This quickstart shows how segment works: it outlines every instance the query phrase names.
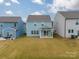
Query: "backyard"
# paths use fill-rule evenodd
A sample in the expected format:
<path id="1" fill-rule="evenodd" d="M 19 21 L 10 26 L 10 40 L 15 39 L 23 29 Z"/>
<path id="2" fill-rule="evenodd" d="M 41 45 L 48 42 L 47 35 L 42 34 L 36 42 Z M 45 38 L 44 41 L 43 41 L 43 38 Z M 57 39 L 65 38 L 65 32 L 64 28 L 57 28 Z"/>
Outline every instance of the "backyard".
<path id="1" fill-rule="evenodd" d="M 15 40 L 8 40 L 0 41 L 0 59 L 79 59 L 79 40 L 75 40 L 73 39 L 71 40 L 62 38 L 58 36 L 54 36 L 56 37 L 52 39 L 41 39 L 33 37 L 29 37 L 23 36 L 21 37 L 20 37 Z"/>

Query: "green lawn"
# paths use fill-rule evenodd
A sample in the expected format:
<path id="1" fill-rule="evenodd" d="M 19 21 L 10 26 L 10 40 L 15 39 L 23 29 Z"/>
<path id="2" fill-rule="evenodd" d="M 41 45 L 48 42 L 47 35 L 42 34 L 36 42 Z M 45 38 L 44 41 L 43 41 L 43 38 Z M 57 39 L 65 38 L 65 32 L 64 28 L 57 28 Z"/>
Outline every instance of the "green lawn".
<path id="1" fill-rule="evenodd" d="M 10 40 L 0 41 L 0 59 L 79 59 L 79 40 L 69 40 L 61 38 L 62 37 L 55 36 L 55 38 L 51 39 L 42 39 L 30 37 L 26 37 L 24 36 L 19 38 L 18 38 L 15 40 Z"/>

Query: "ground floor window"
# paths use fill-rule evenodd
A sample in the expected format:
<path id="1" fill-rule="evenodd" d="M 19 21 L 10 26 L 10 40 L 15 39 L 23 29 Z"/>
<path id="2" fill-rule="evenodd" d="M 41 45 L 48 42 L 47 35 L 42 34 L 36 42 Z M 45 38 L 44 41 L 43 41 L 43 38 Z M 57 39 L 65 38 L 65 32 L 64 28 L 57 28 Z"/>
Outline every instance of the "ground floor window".
<path id="1" fill-rule="evenodd" d="M 78 32 L 78 37 L 79 35 L 79 30 Z"/>
<path id="2" fill-rule="evenodd" d="M 31 31 L 31 34 L 33 34 L 33 31 Z"/>
<path id="3" fill-rule="evenodd" d="M 68 34 L 69 33 L 72 31 L 68 30 Z"/>
<path id="4" fill-rule="evenodd" d="M 68 32 L 69 33 L 74 33 L 74 30 L 73 29 L 69 29 Z"/>
<path id="5" fill-rule="evenodd" d="M 39 34 L 39 31 L 37 29 L 37 34 Z"/>
<path id="6" fill-rule="evenodd" d="M 39 31 L 37 30 L 33 30 L 32 29 L 31 34 L 39 34 Z"/>

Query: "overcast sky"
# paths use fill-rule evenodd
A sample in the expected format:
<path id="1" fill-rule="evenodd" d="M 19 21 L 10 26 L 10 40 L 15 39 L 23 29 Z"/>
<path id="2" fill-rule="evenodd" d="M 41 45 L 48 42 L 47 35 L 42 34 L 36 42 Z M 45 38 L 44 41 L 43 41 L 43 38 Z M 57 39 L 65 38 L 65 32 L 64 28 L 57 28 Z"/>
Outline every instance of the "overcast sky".
<path id="1" fill-rule="evenodd" d="M 25 19 L 27 15 L 44 15 L 42 14 L 47 15 L 52 15 L 56 14 L 57 11 L 64 10 L 79 10 L 79 0 L 0 0 L 0 16 L 10 15 L 15 16 L 20 16 L 24 19 Z"/>

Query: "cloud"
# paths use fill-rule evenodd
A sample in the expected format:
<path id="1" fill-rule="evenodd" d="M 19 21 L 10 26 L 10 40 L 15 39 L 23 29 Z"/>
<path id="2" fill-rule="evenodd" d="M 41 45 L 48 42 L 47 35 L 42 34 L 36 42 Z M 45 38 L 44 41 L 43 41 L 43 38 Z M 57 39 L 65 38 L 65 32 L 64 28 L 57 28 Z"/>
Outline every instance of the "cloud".
<path id="1" fill-rule="evenodd" d="M 0 0 L 0 4 L 5 4 L 7 6 L 11 6 L 11 2 L 14 3 L 19 4 L 21 3 L 17 0 L 7 0 L 7 3 L 6 0 Z"/>
<path id="2" fill-rule="evenodd" d="M 51 13 L 55 12 L 54 13 L 60 10 L 75 10 L 79 9 L 79 0 L 54 0 L 52 4 L 48 4 L 47 7 L 48 12 L 53 12 Z"/>
<path id="3" fill-rule="evenodd" d="M 13 15 L 13 12 L 10 10 L 8 10 L 4 12 L 6 13 L 4 14 L 9 15 Z"/>
<path id="4" fill-rule="evenodd" d="M 2 4 L 4 1 L 5 0 L 0 0 L 0 4 Z"/>
<path id="5" fill-rule="evenodd" d="M 20 4 L 21 3 L 17 0 L 10 0 L 14 3 Z"/>
<path id="6" fill-rule="evenodd" d="M 11 6 L 11 3 L 10 2 L 6 2 L 5 5 L 6 6 Z"/>
<path id="7" fill-rule="evenodd" d="M 38 4 L 42 4 L 40 5 L 44 4 L 44 0 L 32 0 L 32 2 Z"/>
<path id="8" fill-rule="evenodd" d="M 31 13 L 31 15 L 43 15 L 43 13 L 41 12 L 35 12 Z"/>
<path id="9" fill-rule="evenodd" d="M 79 4 L 79 0 L 59 0 L 61 1 L 57 0 L 54 0 L 54 4 L 52 4 L 56 7 L 67 7 L 65 8 L 70 9 L 74 7 L 77 3 L 78 2 Z"/>

